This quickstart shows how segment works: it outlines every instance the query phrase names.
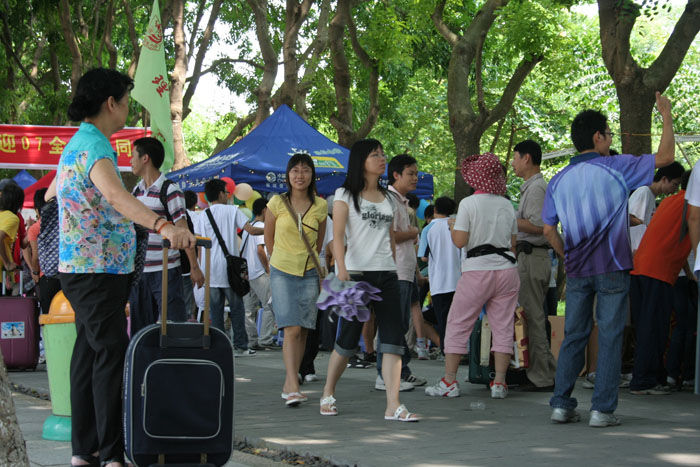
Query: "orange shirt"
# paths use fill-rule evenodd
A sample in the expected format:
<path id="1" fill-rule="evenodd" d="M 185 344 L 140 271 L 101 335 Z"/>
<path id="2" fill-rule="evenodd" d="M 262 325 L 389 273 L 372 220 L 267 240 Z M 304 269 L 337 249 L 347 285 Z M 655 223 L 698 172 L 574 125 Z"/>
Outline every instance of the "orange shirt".
<path id="1" fill-rule="evenodd" d="M 638 248 L 634 256 L 634 268 L 631 274 L 647 276 L 674 285 L 679 273 L 687 259 L 691 248 L 689 234 L 684 235 L 683 241 L 679 241 L 685 191 L 681 190 L 680 192 L 664 199 L 657 209 L 650 222 Z"/>

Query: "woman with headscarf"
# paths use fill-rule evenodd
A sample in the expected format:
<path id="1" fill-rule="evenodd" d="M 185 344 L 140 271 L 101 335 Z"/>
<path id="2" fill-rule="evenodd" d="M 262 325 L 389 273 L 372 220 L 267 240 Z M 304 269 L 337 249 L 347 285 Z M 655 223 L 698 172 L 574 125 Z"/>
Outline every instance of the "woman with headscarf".
<path id="1" fill-rule="evenodd" d="M 431 396 L 454 397 L 459 396 L 459 388 L 456 377 L 460 359 L 467 351 L 468 339 L 484 305 L 493 336 L 492 347 L 495 364 L 495 378 L 490 384 L 492 398 L 501 399 L 507 396 L 506 374 L 513 348 L 514 316 L 520 283 L 516 263 L 515 251 L 517 228 L 515 213 L 510 201 L 504 197 L 506 190 L 504 171 L 497 157 L 490 153 L 467 157 L 463 162 L 461 171 L 466 183 L 475 190 L 473 195 L 465 198 L 460 202 L 451 232 L 453 242 L 459 249 L 464 247 L 467 253 L 462 262 L 462 274 L 458 282 L 447 320 L 444 349 L 445 355 L 445 376 L 434 385 L 426 388 L 425 393 Z"/>

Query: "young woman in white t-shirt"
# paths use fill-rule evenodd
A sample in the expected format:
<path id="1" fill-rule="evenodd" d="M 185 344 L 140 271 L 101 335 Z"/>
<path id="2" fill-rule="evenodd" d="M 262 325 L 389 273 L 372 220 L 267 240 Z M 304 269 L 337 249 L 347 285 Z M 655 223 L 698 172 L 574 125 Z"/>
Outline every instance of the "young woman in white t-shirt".
<path id="1" fill-rule="evenodd" d="M 376 140 L 368 139 L 356 142 L 351 148 L 346 179 L 342 186 L 335 193 L 333 208 L 333 251 L 336 261 L 337 275 L 340 280 L 366 281 L 381 290 L 382 301 L 372 302 L 378 329 L 382 337 L 381 350 L 383 354 L 382 374 L 386 387 L 387 404 L 384 415 L 384 419 L 408 422 L 419 421 L 419 416 L 408 411 L 399 400 L 401 357 L 403 353 L 403 337 L 406 331 L 402 321 L 398 280 L 394 258 L 394 241 L 391 227 L 394 217 L 395 202 L 392 195 L 380 185 L 379 180 L 386 167 L 386 160 L 381 143 Z M 341 318 L 341 329 L 329 361 L 326 382 L 320 404 L 320 414 L 325 415 L 338 415 L 334 396 L 337 382 L 345 369 L 350 357 L 354 355 L 364 324 L 355 320 L 349 321 Z M 347 242 L 347 251 L 344 242 L 344 237 Z"/>

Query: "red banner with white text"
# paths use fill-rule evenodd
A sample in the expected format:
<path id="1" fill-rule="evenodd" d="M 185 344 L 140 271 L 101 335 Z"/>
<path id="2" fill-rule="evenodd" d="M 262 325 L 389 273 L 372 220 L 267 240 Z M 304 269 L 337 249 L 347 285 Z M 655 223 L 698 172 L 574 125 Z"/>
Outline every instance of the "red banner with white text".
<path id="1" fill-rule="evenodd" d="M 59 126 L 17 125 L 0 124 L 0 168 L 23 169 L 53 169 L 57 167 L 59 159 L 64 147 L 77 131 L 79 127 Z M 132 153 L 132 144 L 134 140 L 151 134 L 150 129 L 138 128 L 125 128 L 112 135 L 110 141 L 118 159 L 118 166 L 120 171 L 131 171 L 130 161 Z"/>

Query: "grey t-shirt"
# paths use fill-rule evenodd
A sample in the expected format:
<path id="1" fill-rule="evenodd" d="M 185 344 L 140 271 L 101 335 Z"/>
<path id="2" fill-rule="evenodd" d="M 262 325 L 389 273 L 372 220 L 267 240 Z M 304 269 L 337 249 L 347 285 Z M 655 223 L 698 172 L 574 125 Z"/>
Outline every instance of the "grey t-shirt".
<path id="1" fill-rule="evenodd" d="M 524 182 L 520 188 L 520 201 L 516 215 L 516 219 L 525 219 L 531 222 L 534 226 L 542 227 L 544 224 L 542 220 L 542 211 L 547 184 L 541 173 L 537 173 Z M 518 231 L 517 236 L 517 241 L 525 241 L 537 246 L 541 246 L 548 243 L 544 235 L 539 235 Z"/>

